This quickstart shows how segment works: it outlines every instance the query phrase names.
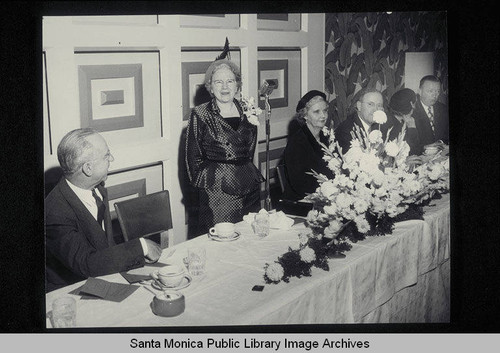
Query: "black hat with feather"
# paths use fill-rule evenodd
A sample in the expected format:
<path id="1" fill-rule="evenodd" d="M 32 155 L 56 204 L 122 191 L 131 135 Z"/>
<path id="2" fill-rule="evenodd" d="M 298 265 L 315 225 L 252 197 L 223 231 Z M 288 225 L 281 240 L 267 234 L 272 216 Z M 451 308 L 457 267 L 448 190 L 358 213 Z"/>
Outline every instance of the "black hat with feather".
<path id="1" fill-rule="evenodd" d="M 224 59 L 231 60 L 229 45 L 229 42 L 227 36 L 225 42 L 225 44 L 222 53 L 218 56 L 217 56 L 215 60 L 220 60 Z"/>

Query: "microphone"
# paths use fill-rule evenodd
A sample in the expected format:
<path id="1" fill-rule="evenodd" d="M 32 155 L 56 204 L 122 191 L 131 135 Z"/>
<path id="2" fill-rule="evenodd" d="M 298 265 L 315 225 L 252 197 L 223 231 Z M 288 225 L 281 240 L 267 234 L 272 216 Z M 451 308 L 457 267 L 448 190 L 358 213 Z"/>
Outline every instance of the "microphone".
<path id="1" fill-rule="evenodd" d="M 274 79 L 266 79 L 268 80 L 264 80 L 261 86 L 259 91 L 259 95 L 262 97 L 270 95 L 273 91 L 274 89 L 278 88 L 278 80 Z"/>

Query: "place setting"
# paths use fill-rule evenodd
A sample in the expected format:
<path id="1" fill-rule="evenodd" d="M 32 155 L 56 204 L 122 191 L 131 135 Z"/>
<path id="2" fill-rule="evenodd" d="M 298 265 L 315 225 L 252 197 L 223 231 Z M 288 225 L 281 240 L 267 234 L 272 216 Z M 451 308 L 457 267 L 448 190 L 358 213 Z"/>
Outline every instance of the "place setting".
<path id="1" fill-rule="evenodd" d="M 217 223 L 214 227 L 210 228 L 208 234 L 208 238 L 214 241 L 223 242 L 227 242 L 234 241 L 240 239 L 241 233 L 235 229 L 235 224 L 230 222 L 220 222 L 222 223 Z"/>
<path id="2" fill-rule="evenodd" d="M 300 226 L 304 224 L 305 219 L 289 217 L 282 211 L 276 211 L 274 210 L 268 211 L 263 208 L 256 213 L 251 212 L 243 217 L 243 221 L 250 226 L 255 236 L 259 239 L 264 239 L 274 241 L 282 241 L 281 239 L 284 235 L 287 239 L 288 232 L 282 232 L 290 230 L 294 227 Z"/>
<path id="3" fill-rule="evenodd" d="M 183 289 L 189 286 L 192 282 L 192 278 L 188 272 L 182 267 L 178 265 L 172 264 L 163 267 L 158 270 L 151 273 L 152 280 L 151 285 L 154 289 L 161 290 L 178 290 Z"/>
<path id="4" fill-rule="evenodd" d="M 160 292 L 156 293 L 145 286 L 143 287 L 155 294 L 150 305 L 152 311 L 155 315 L 165 317 L 172 317 L 177 316 L 183 313 L 185 309 L 185 295 L 179 291 L 190 286 L 193 281 L 193 277 L 202 278 L 205 273 L 206 267 L 206 250 L 202 247 L 192 247 L 187 250 L 187 257 L 183 258 L 183 264 L 171 263 L 167 264 L 150 274 L 150 282 L 151 287 Z M 149 281 L 142 281 L 141 284 L 146 285 Z"/>
<path id="5" fill-rule="evenodd" d="M 153 288 L 157 290 L 166 291 L 166 290 L 175 291 L 187 288 L 191 285 L 193 278 L 205 274 L 206 262 L 206 250 L 202 247 L 192 247 L 187 250 L 187 257 L 182 258 L 182 263 L 171 262 L 166 264 L 149 274 L 149 278 L 141 283 L 146 284 L 150 283 Z"/>

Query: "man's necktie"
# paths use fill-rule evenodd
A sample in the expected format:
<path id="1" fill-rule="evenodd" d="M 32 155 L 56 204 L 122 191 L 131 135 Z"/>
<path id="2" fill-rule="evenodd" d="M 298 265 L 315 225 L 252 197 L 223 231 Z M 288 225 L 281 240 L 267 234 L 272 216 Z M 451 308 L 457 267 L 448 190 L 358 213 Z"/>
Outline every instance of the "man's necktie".
<path id="1" fill-rule="evenodd" d="M 96 193 L 94 188 L 92 191 L 92 194 L 96 202 L 98 212 L 97 215 L 97 220 L 98 224 L 102 227 L 102 223 L 104 218 L 105 206 L 103 202 Z"/>
<path id="2" fill-rule="evenodd" d="M 434 121 L 434 116 L 431 108 L 429 105 L 428 110 L 428 114 L 432 130 L 434 131 L 435 130 Z"/>

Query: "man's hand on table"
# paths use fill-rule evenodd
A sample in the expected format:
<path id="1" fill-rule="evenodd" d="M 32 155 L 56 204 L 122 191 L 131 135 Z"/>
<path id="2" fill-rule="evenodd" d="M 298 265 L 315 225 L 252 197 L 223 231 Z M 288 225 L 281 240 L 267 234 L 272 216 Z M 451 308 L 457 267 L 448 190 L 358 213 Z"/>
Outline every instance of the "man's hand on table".
<path id="1" fill-rule="evenodd" d="M 148 239 L 144 239 L 146 243 L 147 247 L 147 252 L 145 256 L 146 263 L 154 263 L 158 261 L 162 253 L 162 249 L 161 248 L 157 243 L 153 241 Z"/>

